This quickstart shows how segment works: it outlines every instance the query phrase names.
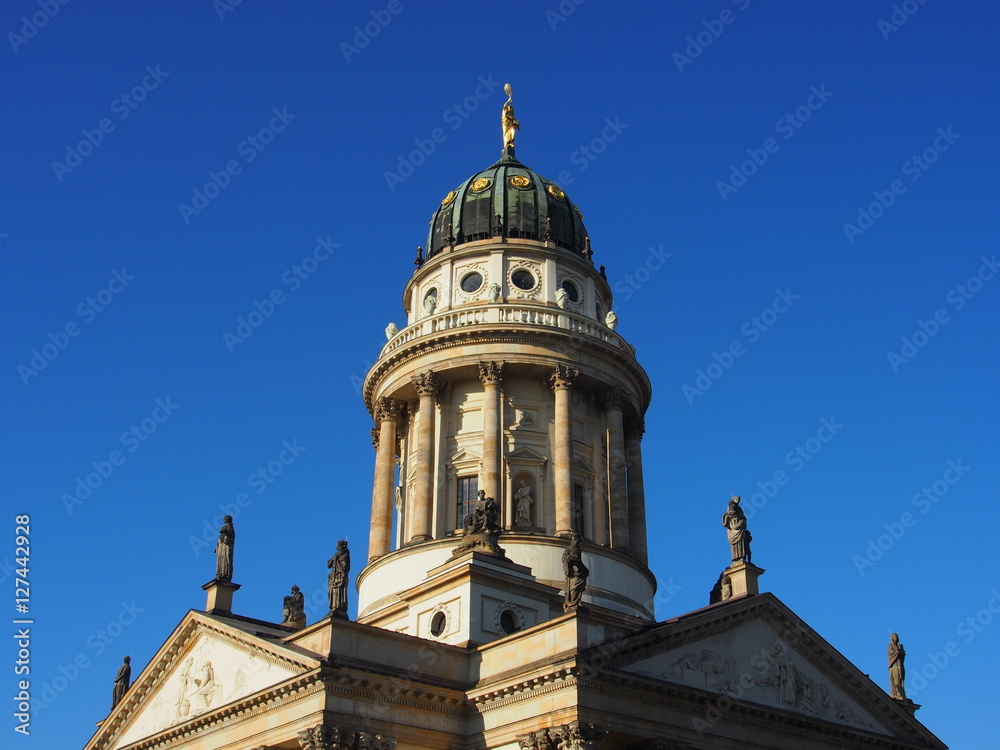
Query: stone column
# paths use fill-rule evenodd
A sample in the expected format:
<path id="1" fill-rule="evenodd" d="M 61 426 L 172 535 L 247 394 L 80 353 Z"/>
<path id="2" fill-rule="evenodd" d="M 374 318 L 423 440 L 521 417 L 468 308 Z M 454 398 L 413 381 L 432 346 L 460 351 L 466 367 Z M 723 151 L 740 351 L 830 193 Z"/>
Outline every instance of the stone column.
<path id="1" fill-rule="evenodd" d="M 549 381 L 554 392 L 555 408 L 553 456 L 554 460 L 555 532 L 556 536 L 568 537 L 573 532 L 573 517 L 572 434 L 570 412 L 570 394 L 573 383 L 579 375 L 579 370 L 559 364 L 556 369 L 550 376 Z"/>
<path id="2" fill-rule="evenodd" d="M 368 557 L 370 561 L 388 553 L 391 546 L 392 516 L 395 482 L 395 453 L 397 422 L 401 413 L 401 403 L 384 397 L 375 404 L 375 419 L 379 426 L 377 433 L 373 430 L 372 437 L 376 450 L 375 473 L 373 488 L 371 522 Z"/>
<path id="3" fill-rule="evenodd" d="M 502 475 L 500 429 L 500 388 L 503 378 L 503 363 L 489 362 L 479 362 L 480 378 L 484 388 L 482 453 L 483 459 L 482 475 L 479 487 L 485 491 L 487 497 L 492 497 L 504 504 Z"/>
<path id="4" fill-rule="evenodd" d="M 440 388 L 440 381 L 433 372 L 427 371 L 410 379 L 418 391 L 419 401 L 417 420 L 413 496 L 407 504 L 410 510 L 412 522 L 410 542 L 427 540 L 431 539 L 432 508 L 433 496 L 433 451 L 434 403 Z"/>
<path id="5" fill-rule="evenodd" d="M 625 450 L 627 465 L 627 487 L 630 547 L 633 554 L 640 563 L 648 564 L 646 519 L 645 512 L 644 489 L 641 449 L 641 441 L 644 430 L 643 420 L 640 418 L 626 425 L 625 440 Z"/>
<path id="6" fill-rule="evenodd" d="M 627 393 L 619 387 L 615 387 L 604 393 L 604 402 L 606 407 L 608 436 L 609 489 L 611 516 L 611 545 L 613 549 L 623 550 L 629 548 L 629 517 L 628 498 L 626 494 L 625 471 L 625 454 L 623 420 L 622 412 L 627 401 Z"/>

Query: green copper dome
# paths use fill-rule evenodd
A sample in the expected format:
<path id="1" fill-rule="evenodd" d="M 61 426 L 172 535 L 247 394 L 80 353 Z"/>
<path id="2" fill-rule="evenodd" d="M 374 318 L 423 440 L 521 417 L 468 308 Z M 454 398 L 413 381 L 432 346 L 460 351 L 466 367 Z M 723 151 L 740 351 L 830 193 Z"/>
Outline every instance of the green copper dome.
<path id="1" fill-rule="evenodd" d="M 447 248 L 478 240 L 518 238 L 552 242 L 556 247 L 589 259 L 590 251 L 588 236 L 579 211 L 559 187 L 522 164 L 514 156 L 514 147 L 506 147 L 500 160 L 490 167 L 472 176 L 445 196 L 433 217 L 427 244 L 427 260 Z"/>

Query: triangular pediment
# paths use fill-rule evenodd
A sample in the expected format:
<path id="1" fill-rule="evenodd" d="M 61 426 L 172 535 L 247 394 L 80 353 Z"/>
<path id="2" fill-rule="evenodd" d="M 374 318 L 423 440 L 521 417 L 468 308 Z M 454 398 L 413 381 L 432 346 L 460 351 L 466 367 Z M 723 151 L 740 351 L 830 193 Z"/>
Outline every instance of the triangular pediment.
<path id="1" fill-rule="evenodd" d="M 135 681 L 123 700 L 102 724 L 87 748 L 121 748 L 174 727 L 179 727 L 228 705 L 287 682 L 320 666 L 320 661 L 297 650 L 234 626 L 223 619 L 191 611 Z M 282 634 L 275 628 L 277 638 Z"/>
<path id="2" fill-rule="evenodd" d="M 528 462 L 536 462 L 541 463 L 547 461 L 547 458 L 538 452 L 527 446 L 522 446 L 506 454 L 505 458 L 509 461 L 512 460 L 518 460 Z"/>
<path id="3" fill-rule="evenodd" d="M 643 682 L 666 683 L 665 688 L 673 689 L 682 686 L 719 695 L 719 703 L 756 704 L 770 709 L 773 715 L 825 721 L 863 732 L 905 738 L 925 747 L 943 747 L 937 739 L 864 674 L 770 594 L 731 600 L 661 624 L 656 628 L 629 639 L 611 665 Z"/>

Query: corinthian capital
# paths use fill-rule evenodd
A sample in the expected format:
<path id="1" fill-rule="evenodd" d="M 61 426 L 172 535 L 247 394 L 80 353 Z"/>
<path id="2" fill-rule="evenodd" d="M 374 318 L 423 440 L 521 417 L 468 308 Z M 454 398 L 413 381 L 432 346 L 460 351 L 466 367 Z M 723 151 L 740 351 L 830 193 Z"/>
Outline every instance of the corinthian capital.
<path id="1" fill-rule="evenodd" d="M 340 745 L 341 735 L 339 728 L 322 725 L 318 725 L 308 729 L 298 732 L 298 740 L 301 750 L 338 750 L 338 746 Z"/>
<path id="2" fill-rule="evenodd" d="M 571 388 L 574 382 L 579 376 L 579 370 L 568 366 L 560 364 L 556 366 L 555 370 L 549 375 L 549 383 L 553 390 Z"/>
<path id="3" fill-rule="evenodd" d="M 489 362 L 479 362 L 479 376 L 481 381 L 484 385 L 491 384 L 499 384 L 503 381 L 504 375 L 504 362 L 499 363 L 491 361 Z"/>
<path id="4" fill-rule="evenodd" d="M 419 396 L 437 396 L 442 387 L 442 380 L 432 371 L 428 371 L 412 377 L 411 381 L 417 391 Z"/>
<path id="5" fill-rule="evenodd" d="M 403 403 L 387 398 L 381 398 L 376 401 L 374 408 L 374 416 L 377 422 L 387 419 L 392 420 L 399 420 L 403 415 Z"/>
<path id="6" fill-rule="evenodd" d="M 603 400 L 606 408 L 622 411 L 629 400 L 627 391 L 619 386 L 615 386 L 603 393 Z"/>

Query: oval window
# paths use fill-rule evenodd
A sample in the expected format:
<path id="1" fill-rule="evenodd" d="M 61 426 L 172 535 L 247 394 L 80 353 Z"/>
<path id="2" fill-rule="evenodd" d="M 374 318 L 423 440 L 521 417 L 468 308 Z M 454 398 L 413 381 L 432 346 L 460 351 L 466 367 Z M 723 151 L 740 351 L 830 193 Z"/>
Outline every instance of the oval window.
<path id="1" fill-rule="evenodd" d="M 477 272 L 473 272 L 464 276 L 461 281 L 460 284 L 462 291 L 468 293 L 473 293 L 477 291 L 482 287 L 483 281 L 483 276 Z"/>
<path id="2" fill-rule="evenodd" d="M 507 609 L 500 613 L 499 624 L 501 629 L 508 635 L 519 631 L 521 628 L 519 619 L 512 610 Z"/>
<path id="3" fill-rule="evenodd" d="M 440 637 L 445 631 L 447 620 L 446 613 L 439 611 L 432 617 L 430 625 L 430 633 L 435 637 Z"/>
<path id="4" fill-rule="evenodd" d="M 575 284 L 568 280 L 564 280 L 561 286 L 566 293 L 569 300 L 574 303 L 579 301 L 580 297 L 579 291 Z"/>
<path id="5" fill-rule="evenodd" d="M 511 277 L 512 283 L 519 289 L 526 291 L 533 289 L 536 284 L 533 274 L 526 270 L 521 269 L 514 272 Z"/>

